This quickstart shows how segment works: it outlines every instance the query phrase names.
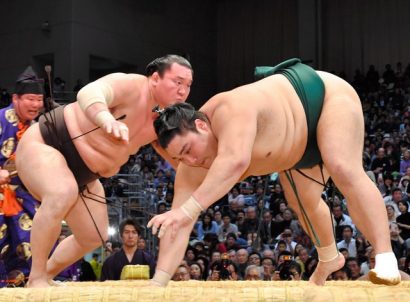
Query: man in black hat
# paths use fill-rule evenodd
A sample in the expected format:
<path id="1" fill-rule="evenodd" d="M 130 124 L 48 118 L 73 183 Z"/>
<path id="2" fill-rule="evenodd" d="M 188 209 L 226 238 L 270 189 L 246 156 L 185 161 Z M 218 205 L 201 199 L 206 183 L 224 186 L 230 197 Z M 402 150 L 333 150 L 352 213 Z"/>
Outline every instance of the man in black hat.
<path id="1" fill-rule="evenodd" d="M 32 197 L 22 186 L 21 181 L 17 175 L 14 161 L 16 148 L 19 141 L 25 131 L 32 122 L 38 115 L 43 106 L 43 83 L 38 79 L 36 74 L 30 65 L 17 79 L 12 99 L 12 103 L 7 107 L 0 110 L 0 185 L 2 185 L 0 192 L 0 248 L 1 254 L 0 258 L 4 261 L 5 268 L 7 272 L 17 271 L 27 276 L 30 271 L 31 261 L 30 235 L 31 231 L 32 220 L 39 202 Z"/>

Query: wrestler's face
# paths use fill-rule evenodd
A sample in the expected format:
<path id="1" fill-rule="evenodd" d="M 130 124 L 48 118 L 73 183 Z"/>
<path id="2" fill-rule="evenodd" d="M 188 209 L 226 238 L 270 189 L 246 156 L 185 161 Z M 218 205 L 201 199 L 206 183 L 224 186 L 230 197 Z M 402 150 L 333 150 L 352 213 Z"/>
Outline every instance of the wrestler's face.
<path id="1" fill-rule="evenodd" d="M 189 166 L 201 167 L 209 169 L 215 159 L 217 152 L 217 142 L 210 128 L 207 123 L 198 119 L 195 121 L 198 132 L 188 131 L 180 135 L 176 135 L 170 142 L 166 150 L 173 159 L 178 160 Z"/>
<path id="2" fill-rule="evenodd" d="M 24 122 L 33 120 L 38 117 L 40 111 L 43 107 L 43 95 L 39 94 L 27 94 L 29 93 L 21 95 L 13 94 L 13 103 L 17 114 L 20 120 Z"/>
<path id="3" fill-rule="evenodd" d="M 156 71 L 152 76 L 153 84 L 153 90 L 152 92 L 156 101 L 161 107 L 165 107 L 177 103 L 184 102 L 187 98 L 190 92 L 190 88 L 192 84 L 193 79 L 192 75 L 192 71 L 188 68 L 177 63 L 173 63 L 169 69 L 164 71 L 162 78 Z"/>

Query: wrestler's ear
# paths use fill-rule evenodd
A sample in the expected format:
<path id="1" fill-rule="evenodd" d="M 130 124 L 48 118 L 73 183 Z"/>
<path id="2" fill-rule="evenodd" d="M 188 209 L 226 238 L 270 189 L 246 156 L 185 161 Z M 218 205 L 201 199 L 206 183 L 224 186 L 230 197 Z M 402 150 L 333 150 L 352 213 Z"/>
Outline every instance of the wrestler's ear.
<path id="1" fill-rule="evenodd" d="M 151 79 L 152 79 L 154 84 L 157 84 L 160 78 L 161 78 L 158 72 L 157 71 L 155 72 L 151 75 Z"/>
<path id="2" fill-rule="evenodd" d="M 204 121 L 200 119 L 196 119 L 195 122 L 196 128 L 199 130 L 208 131 L 209 129 L 208 124 Z"/>

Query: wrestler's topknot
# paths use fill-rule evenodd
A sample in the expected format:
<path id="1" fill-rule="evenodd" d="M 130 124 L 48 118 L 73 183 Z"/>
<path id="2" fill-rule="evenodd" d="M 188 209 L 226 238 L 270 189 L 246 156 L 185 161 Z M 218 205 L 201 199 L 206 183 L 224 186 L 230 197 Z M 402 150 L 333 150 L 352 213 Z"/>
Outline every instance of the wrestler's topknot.
<path id="1" fill-rule="evenodd" d="M 175 136 L 175 135 L 182 134 L 187 131 L 197 132 L 195 121 L 197 118 L 208 122 L 208 119 L 204 113 L 195 110 L 195 109 L 191 104 L 185 103 L 178 103 L 164 109 L 157 118 L 154 122 L 154 126 L 158 139 L 159 143 L 163 148 L 167 148 L 168 144 Z"/>

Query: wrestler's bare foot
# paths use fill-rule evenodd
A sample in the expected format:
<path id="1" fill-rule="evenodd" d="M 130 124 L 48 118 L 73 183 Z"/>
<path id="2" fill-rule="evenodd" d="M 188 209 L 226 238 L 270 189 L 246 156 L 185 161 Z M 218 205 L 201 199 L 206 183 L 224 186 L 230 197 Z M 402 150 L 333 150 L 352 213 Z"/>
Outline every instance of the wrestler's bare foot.
<path id="1" fill-rule="evenodd" d="M 162 285 L 159 283 L 155 281 L 152 280 L 152 278 L 149 282 L 149 286 L 158 287 L 164 287 L 166 286 Z"/>
<path id="2" fill-rule="evenodd" d="M 309 282 L 315 285 L 319 285 L 320 286 L 324 285 L 325 282 L 327 278 L 331 273 L 336 271 L 340 269 L 344 266 L 345 260 L 344 256 L 341 254 L 339 254 L 336 259 L 326 262 L 319 261 L 317 266 L 315 270 L 309 279 Z"/>
<path id="3" fill-rule="evenodd" d="M 29 279 L 29 280 L 26 285 L 26 288 L 47 288 L 51 286 L 52 286 L 47 279 Z"/>

